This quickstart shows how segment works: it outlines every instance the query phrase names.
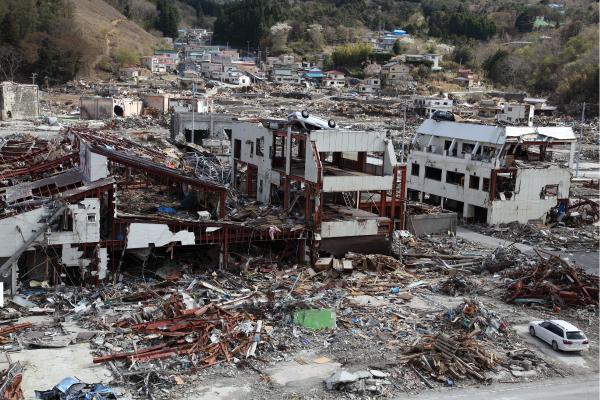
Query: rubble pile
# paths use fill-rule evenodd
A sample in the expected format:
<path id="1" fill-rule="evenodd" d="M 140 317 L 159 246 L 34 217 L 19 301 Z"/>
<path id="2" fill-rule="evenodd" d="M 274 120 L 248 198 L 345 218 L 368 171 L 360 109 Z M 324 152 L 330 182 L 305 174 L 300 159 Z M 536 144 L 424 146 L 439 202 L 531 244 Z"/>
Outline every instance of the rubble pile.
<path id="1" fill-rule="evenodd" d="M 491 273 L 495 273 L 514 266 L 531 265 L 535 265 L 535 261 L 533 261 L 513 245 L 507 247 L 501 246 L 497 247 L 494 251 L 486 256 L 482 263 L 482 269 Z"/>
<path id="2" fill-rule="evenodd" d="M 516 243 L 520 243 L 549 250 L 571 250 L 592 248 L 596 247 L 600 237 L 597 227 L 590 225 L 583 225 L 575 227 L 570 227 L 559 225 L 551 227 L 543 225 L 511 223 L 512 224 L 501 224 L 496 226 L 474 225 L 469 225 L 469 229 L 476 231 L 485 235 L 492 236 Z"/>
<path id="3" fill-rule="evenodd" d="M 410 237 L 402 240 L 402 258 L 406 267 L 420 272 L 437 271 L 451 272 L 464 271 L 478 272 L 480 270 L 484 256 L 484 248 L 466 240 L 455 237 L 427 235 L 429 236 L 416 240 Z"/>
<path id="4" fill-rule="evenodd" d="M 345 370 L 341 370 L 333 374 L 328 378 L 324 382 L 327 390 L 335 390 L 363 395 L 367 394 L 374 395 L 381 395 L 385 392 L 385 388 L 393 384 L 386 378 L 390 376 L 389 374 L 379 370 L 363 370 L 354 372 L 350 372 Z"/>
<path id="5" fill-rule="evenodd" d="M 526 266 L 505 271 L 504 276 L 511 279 L 507 289 L 506 302 L 525 303 L 539 303 L 551 306 L 574 305 L 598 305 L 599 283 L 599 277 L 588 274 L 583 270 L 572 265 L 567 260 L 552 255 L 546 258 L 540 257 L 540 261 L 532 266 Z"/>
<path id="6" fill-rule="evenodd" d="M 169 128 L 170 124 L 170 114 L 157 113 L 154 115 L 135 115 L 122 118 L 116 118 L 112 120 L 111 129 L 133 129 L 137 130 L 141 129 L 164 128 Z"/>
<path id="7" fill-rule="evenodd" d="M 441 282 L 437 286 L 438 291 L 451 296 L 455 296 L 467 294 L 477 291 L 477 286 L 472 280 L 468 278 L 455 276 L 456 277 L 451 277 Z"/>
<path id="8" fill-rule="evenodd" d="M 21 383 L 23 378 L 23 366 L 18 362 L 10 364 L 9 368 L 0 371 L 0 396 L 2 399 L 13 400 L 22 400 L 24 397 L 21 387 Z"/>
<path id="9" fill-rule="evenodd" d="M 447 317 L 450 322 L 455 325 L 461 327 L 469 332 L 469 337 L 480 336 L 492 337 L 506 332 L 507 326 L 506 322 L 499 318 L 479 301 L 475 299 L 468 299 L 453 309 L 447 311 Z"/>
<path id="10" fill-rule="evenodd" d="M 232 310 L 239 303 L 240 297 L 219 304 L 211 303 L 204 305 L 185 293 L 165 293 L 165 288 L 158 287 L 141 290 L 118 298 L 95 303 L 94 309 L 85 310 L 100 319 L 104 332 L 95 336 L 91 341 L 96 356 L 93 363 L 107 363 L 116 378 L 124 383 L 134 384 L 138 389 L 143 388 L 146 396 L 156 390 L 176 384 L 172 374 L 185 374 L 224 362 L 238 362 L 243 358 L 254 356 L 262 335 L 262 321 L 249 314 L 236 312 Z M 192 281 L 189 287 L 204 287 L 214 294 L 225 291 L 203 281 Z M 82 315 L 89 325 L 97 324 L 94 319 Z M 111 312 L 115 308 L 127 311 L 118 316 Z M 116 306 L 115 300 L 122 305 Z"/>
<path id="11" fill-rule="evenodd" d="M 408 355 L 404 356 L 404 360 L 408 362 L 420 378 L 430 388 L 434 387 L 422 372 L 442 382 L 446 382 L 449 386 L 453 386 L 455 380 L 463 380 L 471 377 L 481 381 L 486 381 L 485 372 L 492 370 L 503 361 L 493 353 L 488 352 L 483 344 L 466 336 L 451 336 L 447 334 L 432 335 L 424 336 L 414 345 Z"/>

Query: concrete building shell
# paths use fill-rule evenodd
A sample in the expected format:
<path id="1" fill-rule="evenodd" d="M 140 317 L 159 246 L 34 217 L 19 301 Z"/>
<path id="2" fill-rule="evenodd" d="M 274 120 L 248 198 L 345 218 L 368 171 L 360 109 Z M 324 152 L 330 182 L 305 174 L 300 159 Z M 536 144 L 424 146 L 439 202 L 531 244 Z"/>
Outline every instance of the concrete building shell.
<path id="1" fill-rule="evenodd" d="M 430 119 L 423 122 L 412 141 L 408 164 L 407 184 L 410 195 L 422 201 L 429 201 L 462 214 L 463 218 L 494 224 L 514 222 L 544 221 L 549 211 L 559 203 L 568 200 L 571 174 L 570 170 L 551 161 L 552 152 L 569 154 L 569 166 L 572 166 L 575 140 L 572 129 L 568 127 L 510 127 L 490 126 L 442 121 L 438 122 Z"/>

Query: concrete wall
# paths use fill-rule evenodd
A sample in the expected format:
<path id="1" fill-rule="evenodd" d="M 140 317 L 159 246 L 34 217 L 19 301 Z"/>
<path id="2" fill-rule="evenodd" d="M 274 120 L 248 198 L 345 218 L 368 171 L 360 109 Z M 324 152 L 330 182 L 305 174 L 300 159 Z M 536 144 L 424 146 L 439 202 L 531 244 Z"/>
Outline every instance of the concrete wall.
<path id="1" fill-rule="evenodd" d="M 407 224 L 408 230 L 416 236 L 420 236 L 439 233 L 456 232 L 457 218 L 457 213 L 444 213 L 442 214 L 432 214 L 410 215 L 409 214 Z"/>
<path id="2" fill-rule="evenodd" d="M 72 216 L 73 222 L 73 231 L 53 231 L 49 234 L 39 236 L 40 243 L 54 245 L 80 243 L 91 243 L 100 241 L 100 202 L 96 197 L 83 200 L 76 204 L 69 205 L 68 209 Z M 9 257 L 37 232 L 43 224 L 44 218 L 53 213 L 44 207 L 40 207 L 8 218 L 0 219 L 0 257 Z"/>
<path id="3" fill-rule="evenodd" d="M 407 187 L 410 189 L 460 201 L 469 204 L 487 208 L 489 204 L 489 192 L 483 190 L 483 178 L 490 178 L 491 172 L 493 168 L 492 164 L 483 162 L 454 157 L 449 157 L 441 155 L 421 152 L 412 152 L 409 157 L 408 163 L 407 180 Z M 446 183 L 446 171 L 462 173 L 466 176 L 463 186 Z M 425 178 L 425 170 L 427 166 L 442 169 L 441 181 Z M 471 189 L 469 185 L 470 174 L 479 177 L 479 185 L 477 189 Z M 416 176 L 412 174 L 412 163 L 419 164 L 419 175 Z"/>
<path id="4" fill-rule="evenodd" d="M 120 98 L 118 99 L 113 99 L 113 112 L 116 107 L 120 107 L 123 111 L 122 117 L 126 117 L 138 115 L 141 115 L 143 107 L 143 103 L 141 100 L 137 100 L 124 98 Z"/>
<path id="5" fill-rule="evenodd" d="M 315 141 L 319 152 L 382 152 L 386 150 L 387 146 L 387 141 L 384 135 L 374 132 L 354 131 L 332 130 L 325 130 L 321 131 L 312 131 L 310 134 L 310 140 Z"/>
<path id="6" fill-rule="evenodd" d="M 243 123 L 239 122 L 233 124 L 231 144 L 234 148 L 233 142 L 238 138 L 241 142 L 241 152 L 239 160 L 257 167 L 257 175 L 256 190 L 257 200 L 264 203 L 268 203 L 270 201 L 272 176 L 270 150 L 273 145 L 273 136 L 270 130 L 266 128 L 260 123 Z M 257 139 L 262 141 L 262 155 L 257 155 Z M 234 161 L 234 155 L 232 150 L 231 155 L 232 165 Z"/>
<path id="7" fill-rule="evenodd" d="M 370 191 L 391 190 L 393 183 L 393 176 L 390 175 L 386 176 L 363 175 L 361 176 L 325 176 L 323 179 L 323 192 L 337 192 L 354 191 L 358 190 L 363 191 Z"/>
<path id="8" fill-rule="evenodd" d="M 86 182 L 93 182 L 108 177 L 109 173 L 108 168 L 108 161 L 106 157 L 92 152 L 85 143 L 81 143 L 79 155 L 80 157 L 80 169 L 85 178 Z"/>
<path id="9" fill-rule="evenodd" d="M 77 203 L 69 205 L 68 209 L 72 216 L 73 222 L 73 231 L 57 231 L 51 232 L 47 242 L 52 245 L 57 244 L 91 243 L 100 242 L 100 200 L 97 198 L 86 198 Z"/>
<path id="10" fill-rule="evenodd" d="M 168 225 L 159 224 L 133 223 L 129 225 L 129 230 L 127 238 L 127 249 L 132 249 L 147 248 L 153 245 L 158 247 L 167 245 L 171 243 L 178 242 L 182 245 L 195 245 L 195 233 L 186 230 L 182 230 L 177 232 L 172 232 Z"/>
<path id="11" fill-rule="evenodd" d="M 5 82 L 0 85 L 0 120 L 31 118 L 39 115 L 39 97 L 37 85 L 30 85 L 18 84 L 11 82 Z"/>
<path id="12" fill-rule="evenodd" d="M 142 96 L 142 99 L 144 108 L 152 108 L 157 110 L 160 112 L 164 113 L 168 112 L 168 102 L 171 95 L 169 94 L 147 94 Z"/>
<path id="13" fill-rule="evenodd" d="M 113 116 L 113 98 L 97 97 L 84 97 L 86 96 L 80 98 L 80 119 L 85 120 L 96 120 L 111 119 Z"/>
<path id="14" fill-rule="evenodd" d="M 358 221 L 351 219 L 353 220 L 333 221 L 323 221 L 321 224 L 321 229 L 320 233 L 322 238 L 334 238 L 350 236 L 350 237 L 357 236 L 378 235 L 378 221 L 375 219 Z"/>
<path id="15" fill-rule="evenodd" d="M 526 223 L 530 221 L 544 221 L 549 210 L 556 206 L 558 199 L 569 198 L 571 174 L 568 169 L 553 166 L 548 168 L 538 168 L 522 169 L 517 172 L 516 182 L 514 195 L 511 199 L 503 200 L 494 200 L 488 213 L 488 224 L 494 224 L 514 222 Z M 558 183 L 558 191 L 557 196 L 541 196 L 542 191 L 546 185 L 554 185 Z"/>
<path id="16" fill-rule="evenodd" d="M 224 129 L 232 129 L 234 121 L 231 115 L 207 113 L 209 114 L 194 113 L 194 129 L 209 131 L 210 138 L 219 139 L 228 139 L 224 132 Z M 181 113 L 175 113 L 171 120 L 171 138 L 174 139 L 179 135 L 183 135 L 186 129 L 192 130 L 192 112 L 183 112 Z"/>

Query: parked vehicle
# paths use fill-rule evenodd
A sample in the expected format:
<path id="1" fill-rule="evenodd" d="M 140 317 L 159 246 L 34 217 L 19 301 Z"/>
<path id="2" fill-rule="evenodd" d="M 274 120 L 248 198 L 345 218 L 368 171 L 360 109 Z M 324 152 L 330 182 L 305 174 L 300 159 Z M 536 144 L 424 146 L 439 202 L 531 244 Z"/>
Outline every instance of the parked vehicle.
<path id="1" fill-rule="evenodd" d="M 550 320 L 546 321 L 533 321 L 529 323 L 529 332 L 532 336 L 537 337 L 542 340 L 551 345 L 554 350 L 571 351 L 580 351 L 589 349 L 589 341 L 583 332 L 575 326 L 563 320 Z"/>
<path id="2" fill-rule="evenodd" d="M 437 121 L 456 121 L 455 115 L 451 112 L 447 111 L 436 110 L 432 115 L 432 119 L 436 120 Z"/>

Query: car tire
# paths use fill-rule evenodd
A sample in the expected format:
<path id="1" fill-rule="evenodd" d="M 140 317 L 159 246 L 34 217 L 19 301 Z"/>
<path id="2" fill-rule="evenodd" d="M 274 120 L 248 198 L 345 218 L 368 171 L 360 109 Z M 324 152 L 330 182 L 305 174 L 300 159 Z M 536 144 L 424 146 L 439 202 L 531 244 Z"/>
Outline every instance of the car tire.
<path id="1" fill-rule="evenodd" d="M 554 351 L 558 351 L 559 350 L 558 345 L 556 341 L 552 341 L 552 347 Z"/>
<path id="2" fill-rule="evenodd" d="M 536 335 L 534 327 L 529 327 L 529 332 L 532 337 L 536 337 Z"/>

